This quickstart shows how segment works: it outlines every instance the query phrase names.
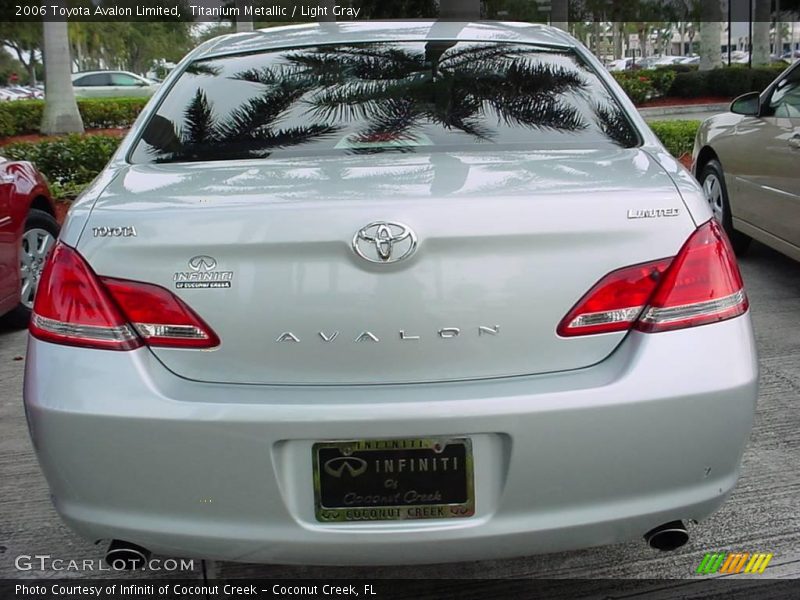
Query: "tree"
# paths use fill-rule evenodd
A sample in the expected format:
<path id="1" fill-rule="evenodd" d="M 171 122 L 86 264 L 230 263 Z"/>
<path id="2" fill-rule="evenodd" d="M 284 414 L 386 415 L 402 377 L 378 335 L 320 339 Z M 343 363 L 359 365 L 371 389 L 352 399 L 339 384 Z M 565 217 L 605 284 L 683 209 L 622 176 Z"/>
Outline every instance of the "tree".
<path id="1" fill-rule="evenodd" d="M 71 62 L 67 23 L 64 19 L 57 21 L 44 21 L 43 28 L 45 79 L 45 106 L 40 130 L 44 134 L 83 133 L 83 122 L 76 103 L 71 78 Z M 63 0 L 55 0 L 58 4 Z"/>
<path id="2" fill-rule="evenodd" d="M 440 18 L 449 18 L 463 20 L 475 20 L 480 19 L 481 13 L 481 0 L 440 0 Z"/>
<path id="3" fill-rule="evenodd" d="M 23 64 L 0 47 L 0 86 L 7 81 L 13 73 L 19 74 L 25 72 L 25 68 Z"/>
<path id="4" fill-rule="evenodd" d="M 253 22 L 252 17 L 245 16 L 244 11 L 246 6 L 247 6 L 251 3 L 247 0 L 236 0 L 235 4 L 239 11 L 239 15 L 236 19 L 236 32 L 253 32 Z"/>
<path id="5" fill-rule="evenodd" d="M 494 20 L 509 20 L 527 22 L 547 22 L 548 16 L 552 22 L 552 15 L 544 10 L 540 10 L 539 4 L 528 0 L 483 0 L 483 17 Z M 563 2 L 566 0 L 558 0 Z"/>
<path id="6" fill-rule="evenodd" d="M 752 52 L 751 60 L 753 66 L 761 66 L 770 64 L 770 30 L 771 4 L 770 0 L 754 0 L 754 16 L 753 29 Z"/>
<path id="7" fill-rule="evenodd" d="M 13 51 L 19 61 L 24 67 L 28 74 L 28 82 L 31 86 L 36 84 L 36 66 L 38 62 L 37 56 L 41 55 L 42 26 L 39 22 L 0 22 L 0 43 Z"/>
<path id="8" fill-rule="evenodd" d="M 722 66 L 721 53 L 722 11 L 720 0 L 704 0 L 701 5 L 700 42 L 700 58 L 699 71 L 710 70 Z"/>
<path id="9" fill-rule="evenodd" d="M 613 32 L 614 59 L 619 59 L 624 57 L 624 48 L 623 39 L 624 23 L 619 21 L 612 22 Z"/>
<path id="10" fill-rule="evenodd" d="M 98 22 L 74 21 L 69 24 L 70 41 L 78 70 L 105 69 L 122 69 L 144 74 L 153 67 L 155 61 L 163 59 L 177 63 L 194 44 L 191 35 L 191 25 L 185 21 L 165 20 L 149 22 L 138 21 L 130 22 Z"/>
<path id="11" fill-rule="evenodd" d="M 551 0 L 551 25 L 565 31 L 569 30 L 569 0 Z"/>
<path id="12" fill-rule="evenodd" d="M 437 16 L 438 12 L 435 0 L 393 0 L 389 2 L 385 0 L 352 0 L 352 7 L 360 9 L 360 19 L 424 18 L 433 18 Z"/>

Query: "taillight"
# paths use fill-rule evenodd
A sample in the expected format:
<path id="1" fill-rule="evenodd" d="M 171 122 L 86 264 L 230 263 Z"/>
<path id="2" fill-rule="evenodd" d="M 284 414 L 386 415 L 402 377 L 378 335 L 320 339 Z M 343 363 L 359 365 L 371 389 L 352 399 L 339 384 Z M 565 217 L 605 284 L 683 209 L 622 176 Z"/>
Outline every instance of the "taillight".
<path id="1" fill-rule="evenodd" d="M 565 337 L 622 331 L 633 328 L 646 332 L 656 332 L 689 327 L 730 319 L 747 311 L 748 303 L 732 248 L 717 222 L 712 220 L 697 229 L 687 241 L 674 259 L 665 259 L 625 268 L 612 272 L 595 285 L 576 305 L 559 324 L 557 333 Z"/>
<path id="2" fill-rule="evenodd" d="M 129 350 L 142 346 L 142 340 L 138 337 L 88 265 L 75 250 L 58 242 L 46 262 L 37 290 L 29 331 L 34 337 L 54 343 L 115 350 Z"/>
<path id="3" fill-rule="evenodd" d="M 749 305 L 733 250 L 726 236 L 716 221 L 712 220 L 701 227 L 691 236 L 674 260 L 637 323 L 635 328 L 647 332 L 653 332 L 690 327 L 729 319 L 745 313 Z"/>
<path id="4" fill-rule="evenodd" d="M 130 350 L 145 345 L 184 348 L 210 348 L 219 345 L 219 339 L 206 323 L 182 301 L 166 289 L 151 284 L 98 277 L 77 251 L 59 242 L 53 250 L 43 271 L 35 299 L 30 328 L 31 334 L 38 339 L 59 344 L 114 350 Z"/>
<path id="5" fill-rule="evenodd" d="M 588 292 L 564 318 L 558 328 L 558 334 L 566 337 L 628 330 L 645 308 L 657 285 L 661 276 L 669 266 L 671 259 L 664 259 L 617 270 L 607 275 Z"/>
<path id="6" fill-rule="evenodd" d="M 190 308 L 176 296 L 164 288 L 147 283 L 102 277 L 100 279 L 136 331 L 148 346 L 194 348 L 210 348 L 219 345 L 219 339 L 207 324 Z"/>

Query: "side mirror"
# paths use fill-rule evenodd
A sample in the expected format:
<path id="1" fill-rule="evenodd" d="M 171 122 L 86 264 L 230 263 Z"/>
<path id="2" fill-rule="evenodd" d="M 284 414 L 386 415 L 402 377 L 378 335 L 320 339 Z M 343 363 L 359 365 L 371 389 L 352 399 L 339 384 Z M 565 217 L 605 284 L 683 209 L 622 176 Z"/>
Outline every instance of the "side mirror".
<path id="1" fill-rule="evenodd" d="M 741 115 L 750 116 L 758 116 L 760 112 L 760 94 L 757 92 L 752 92 L 740 96 L 733 100 L 730 106 L 730 112 Z"/>

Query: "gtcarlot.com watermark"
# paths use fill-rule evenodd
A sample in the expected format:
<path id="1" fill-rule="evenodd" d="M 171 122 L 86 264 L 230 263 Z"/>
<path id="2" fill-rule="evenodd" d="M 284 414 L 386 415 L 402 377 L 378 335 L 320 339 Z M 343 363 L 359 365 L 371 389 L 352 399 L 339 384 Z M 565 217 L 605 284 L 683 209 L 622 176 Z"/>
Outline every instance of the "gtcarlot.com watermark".
<path id="1" fill-rule="evenodd" d="M 129 571 L 131 566 L 130 562 L 120 559 L 112 559 L 109 563 L 99 559 L 68 559 L 54 558 L 50 555 L 43 554 L 35 555 L 20 555 L 15 558 L 14 564 L 17 571 L 84 571 L 88 572 L 107 571 Z M 179 559 L 167 558 L 165 559 L 152 559 L 139 561 L 135 566 L 135 570 L 150 571 L 194 571 L 194 561 L 190 559 Z"/>

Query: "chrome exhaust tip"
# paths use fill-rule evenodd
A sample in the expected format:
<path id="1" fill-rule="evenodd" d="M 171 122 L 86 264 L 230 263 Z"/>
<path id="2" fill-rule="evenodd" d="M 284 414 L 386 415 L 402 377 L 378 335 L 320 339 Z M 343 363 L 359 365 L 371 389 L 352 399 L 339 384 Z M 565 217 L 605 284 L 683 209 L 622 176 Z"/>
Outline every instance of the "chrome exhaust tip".
<path id="1" fill-rule="evenodd" d="M 113 569 L 122 571 L 124 570 L 128 571 L 132 570 L 143 569 L 147 564 L 151 555 L 150 551 L 133 543 L 113 539 L 108 548 L 104 557 L 105 562 Z"/>
<path id="2" fill-rule="evenodd" d="M 672 551 L 686 544 L 689 538 L 688 532 L 682 521 L 674 521 L 661 525 L 651 530 L 644 535 L 645 542 L 652 548 L 663 551 Z"/>

